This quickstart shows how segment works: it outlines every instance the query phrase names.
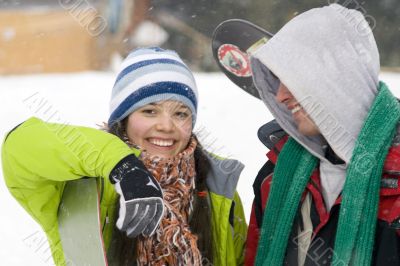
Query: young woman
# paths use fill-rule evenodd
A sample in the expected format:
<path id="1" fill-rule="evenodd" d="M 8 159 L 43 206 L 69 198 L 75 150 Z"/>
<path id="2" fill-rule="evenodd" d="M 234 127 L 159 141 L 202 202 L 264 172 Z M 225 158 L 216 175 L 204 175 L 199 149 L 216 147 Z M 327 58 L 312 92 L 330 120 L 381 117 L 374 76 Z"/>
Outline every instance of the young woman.
<path id="1" fill-rule="evenodd" d="M 109 265 L 131 265 L 136 262 L 141 265 L 239 265 L 243 263 L 243 250 L 247 227 L 245 221 L 242 206 L 236 190 L 236 185 L 243 165 L 236 160 L 223 159 L 204 150 L 193 133 L 197 110 L 197 90 L 193 75 L 175 52 L 156 48 L 143 48 L 134 51 L 126 58 L 113 88 L 110 105 L 111 112 L 106 131 L 43 122 L 36 118 L 31 118 L 9 133 L 3 145 L 2 155 L 4 176 L 11 193 L 40 224 L 47 234 L 55 263 L 63 266 L 66 261 L 58 233 L 57 213 L 66 182 L 87 176 L 98 178 L 101 189 L 101 221 L 103 225 L 103 234 Z"/>

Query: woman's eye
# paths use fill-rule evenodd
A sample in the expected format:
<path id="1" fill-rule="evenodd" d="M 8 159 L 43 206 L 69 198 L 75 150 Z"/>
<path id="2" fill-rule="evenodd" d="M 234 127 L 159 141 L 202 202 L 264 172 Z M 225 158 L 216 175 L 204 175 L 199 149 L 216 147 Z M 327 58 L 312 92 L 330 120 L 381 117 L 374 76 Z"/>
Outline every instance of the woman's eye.
<path id="1" fill-rule="evenodd" d="M 175 114 L 178 118 L 183 120 L 188 118 L 189 117 L 189 113 L 187 112 L 176 112 Z"/>
<path id="2" fill-rule="evenodd" d="M 141 112 L 144 114 L 148 115 L 152 115 L 156 114 L 156 110 L 152 109 L 143 109 Z"/>

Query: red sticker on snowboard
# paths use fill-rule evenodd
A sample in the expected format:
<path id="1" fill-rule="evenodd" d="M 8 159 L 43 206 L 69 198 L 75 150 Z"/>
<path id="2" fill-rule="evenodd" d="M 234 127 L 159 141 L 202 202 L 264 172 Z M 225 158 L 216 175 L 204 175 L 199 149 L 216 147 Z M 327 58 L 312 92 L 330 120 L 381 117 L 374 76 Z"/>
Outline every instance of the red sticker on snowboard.
<path id="1" fill-rule="evenodd" d="M 218 49 L 218 57 L 219 61 L 224 68 L 231 73 L 239 77 L 249 77 L 252 75 L 251 71 L 249 58 L 247 54 L 241 51 L 237 46 L 230 44 L 222 44 Z"/>

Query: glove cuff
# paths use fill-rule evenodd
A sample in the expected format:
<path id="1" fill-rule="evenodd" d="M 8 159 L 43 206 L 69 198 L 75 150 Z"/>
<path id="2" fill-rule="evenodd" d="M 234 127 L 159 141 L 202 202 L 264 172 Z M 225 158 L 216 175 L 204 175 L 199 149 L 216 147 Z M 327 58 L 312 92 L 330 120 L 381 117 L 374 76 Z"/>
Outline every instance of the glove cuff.
<path id="1" fill-rule="evenodd" d="M 144 165 L 135 155 L 131 154 L 119 161 L 116 165 L 111 171 L 109 177 L 110 183 L 114 184 L 121 181 L 134 167 L 142 167 L 142 169 L 147 169 Z"/>

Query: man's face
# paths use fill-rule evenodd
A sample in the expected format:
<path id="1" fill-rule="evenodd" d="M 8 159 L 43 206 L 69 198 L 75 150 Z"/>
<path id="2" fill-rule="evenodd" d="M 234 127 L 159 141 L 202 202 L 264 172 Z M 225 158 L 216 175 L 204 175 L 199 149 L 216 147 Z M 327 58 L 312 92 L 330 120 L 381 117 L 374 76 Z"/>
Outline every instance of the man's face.
<path id="1" fill-rule="evenodd" d="M 281 82 L 275 97 L 276 101 L 280 103 L 285 104 L 288 110 L 292 112 L 293 119 L 297 125 L 298 131 L 302 134 L 306 136 L 314 136 L 320 134 L 319 129 L 295 98 L 285 85 Z"/>

